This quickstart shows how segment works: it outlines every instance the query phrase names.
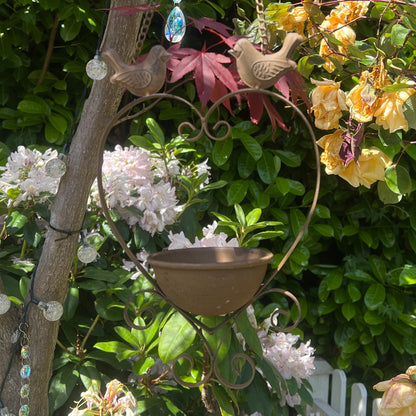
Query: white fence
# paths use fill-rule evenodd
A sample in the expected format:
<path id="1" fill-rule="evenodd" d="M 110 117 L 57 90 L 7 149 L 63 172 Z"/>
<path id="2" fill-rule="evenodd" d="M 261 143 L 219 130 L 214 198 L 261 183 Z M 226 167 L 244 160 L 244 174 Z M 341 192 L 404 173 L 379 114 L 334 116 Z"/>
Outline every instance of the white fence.
<path id="1" fill-rule="evenodd" d="M 308 407 L 307 416 L 346 416 L 347 378 L 343 370 L 334 369 L 324 360 L 316 358 L 315 363 L 316 370 L 309 380 L 313 389 L 312 394 L 314 401 L 314 407 Z M 350 416 L 367 416 L 367 390 L 362 383 L 354 383 L 351 387 L 350 412 Z M 375 399 L 372 404 L 372 414 L 368 416 L 378 416 L 378 407 L 381 399 Z"/>

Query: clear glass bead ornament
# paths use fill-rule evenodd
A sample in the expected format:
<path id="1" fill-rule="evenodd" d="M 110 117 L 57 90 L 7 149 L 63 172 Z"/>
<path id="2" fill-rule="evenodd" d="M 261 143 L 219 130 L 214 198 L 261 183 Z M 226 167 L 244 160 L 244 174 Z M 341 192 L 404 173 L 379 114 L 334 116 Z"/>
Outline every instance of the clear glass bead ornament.
<path id="1" fill-rule="evenodd" d="M 43 310 L 44 317 L 49 321 L 54 322 L 52 321 L 56 321 L 60 319 L 63 313 L 63 307 L 61 303 L 56 301 L 51 301 L 47 303 L 41 302 L 39 302 L 38 307 Z"/>
<path id="2" fill-rule="evenodd" d="M 66 164 L 64 160 L 62 155 L 61 155 L 57 158 L 51 159 L 46 163 L 45 168 L 47 175 L 53 178 L 59 178 L 63 176 L 66 172 Z"/>
<path id="3" fill-rule="evenodd" d="M 31 371 L 31 367 L 28 365 L 23 365 L 20 371 L 20 376 L 24 379 L 29 378 Z"/>
<path id="4" fill-rule="evenodd" d="M 79 248 L 77 252 L 77 256 L 80 261 L 87 264 L 95 261 L 98 255 L 97 250 L 92 245 L 86 244 L 82 244 Z"/>
<path id="5" fill-rule="evenodd" d="M 89 78 L 95 80 L 102 80 L 107 74 L 107 64 L 102 60 L 101 56 L 97 54 L 98 55 L 95 55 L 93 59 L 88 62 L 86 66 L 86 72 Z"/>
<path id="6" fill-rule="evenodd" d="M 19 410 L 19 416 L 28 416 L 29 414 L 29 407 L 26 403 L 25 405 L 22 405 Z"/>
<path id="7" fill-rule="evenodd" d="M 29 385 L 27 384 L 23 384 L 21 388 L 20 393 L 21 398 L 25 398 L 29 397 L 30 389 Z"/>
<path id="8" fill-rule="evenodd" d="M 4 314 L 10 309 L 11 303 L 9 297 L 5 294 L 0 294 L 0 315 L 3 314 Z M 1 414 L 0 412 L 0 416 L 2 416 Z M 2 410 L 1 408 L 0 410 Z"/>
<path id="9" fill-rule="evenodd" d="M 178 5 L 181 0 L 174 0 L 175 6 L 172 10 L 169 15 L 165 27 L 165 36 L 167 40 L 173 43 L 177 43 L 181 41 L 185 34 L 186 28 L 186 24 L 185 17 L 182 11 Z"/>
<path id="10" fill-rule="evenodd" d="M 29 347 L 26 345 L 24 346 L 22 346 L 21 351 L 21 358 L 24 359 L 28 359 L 30 355 Z"/>

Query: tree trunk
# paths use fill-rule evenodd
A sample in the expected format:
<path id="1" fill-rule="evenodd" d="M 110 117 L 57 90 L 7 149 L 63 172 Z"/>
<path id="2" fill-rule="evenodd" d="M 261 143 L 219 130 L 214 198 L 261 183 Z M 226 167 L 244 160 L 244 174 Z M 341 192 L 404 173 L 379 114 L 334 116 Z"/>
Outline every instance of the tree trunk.
<path id="1" fill-rule="evenodd" d="M 67 163 L 67 172 L 61 180 L 60 186 L 51 209 L 50 224 L 55 228 L 65 230 L 81 230 L 90 188 L 95 177 L 98 163 L 97 142 L 104 130 L 107 122 L 117 111 L 123 92 L 121 88 L 110 83 L 108 75 L 104 80 L 94 82 L 89 98 L 85 103 L 80 122 L 70 148 Z M 50 322 L 46 320 L 40 310 L 32 303 L 29 308 L 27 320 L 30 349 L 31 353 L 30 357 L 32 370 L 30 377 L 30 414 L 36 416 L 48 416 L 48 394 L 49 382 L 52 372 L 52 364 L 59 326 L 59 322 Z M 68 277 L 77 245 L 79 234 L 75 233 L 69 236 L 50 229 L 47 233 L 38 265 L 34 285 L 34 299 L 46 302 L 54 300 L 64 303 L 68 288 Z M 138 30 L 142 15 L 120 16 L 120 11 L 110 11 L 102 50 L 112 48 L 118 51 L 125 62 L 131 62 L 134 53 Z M 18 326 L 22 314 L 21 309 L 13 308 L 0 318 L 0 383 L 4 378 L 12 352 L 11 336 Z M 17 354 L 13 360 L 12 368 L 6 381 L 1 399 L 4 405 L 17 416 L 20 403 L 20 360 Z M 138 4 L 135 0 L 113 0 L 111 7 Z"/>

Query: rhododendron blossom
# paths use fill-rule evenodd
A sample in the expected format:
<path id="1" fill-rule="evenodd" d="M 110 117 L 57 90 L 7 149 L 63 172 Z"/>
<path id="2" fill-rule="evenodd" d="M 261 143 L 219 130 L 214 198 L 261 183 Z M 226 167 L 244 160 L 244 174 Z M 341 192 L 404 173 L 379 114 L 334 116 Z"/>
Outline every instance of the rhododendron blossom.
<path id="1" fill-rule="evenodd" d="M 155 157 L 147 150 L 135 147 L 123 148 L 118 144 L 112 152 L 108 151 L 104 152 L 102 171 L 103 175 L 103 186 L 109 207 L 117 209 L 130 226 L 138 225 L 152 235 L 158 232 L 162 232 L 166 226 L 173 224 L 183 208 L 179 203 L 176 193 L 176 187 L 172 185 L 172 177 L 181 174 L 186 174 L 187 167 L 182 168 L 178 159 L 173 156 L 167 161 Z M 200 172 L 209 173 L 209 167 L 205 161 L 195 167 L 196 175 Z M 92 187 L 92 197 L 99 203 L 97 184 Z"/>
<path id="2" fill-rule="evenodd" d="M 215 233 L 218 224 L 215 220 L 211 225 L 203 228 L 203 236 L 200 240 L 197 236 L 193 244 L 184 234 L 183 231 L 176 234 L 169 232 L 169 239 L 171 242 L 167 249 L 177 249 L 197 247 L 238 247 L 238 242 L 236 238 L 232 238 L 231 240 L 227 241 L 228 235 L 223 232 Z"/>
<path id="3" fill-rule="evenodd" d="M 59 184 L 59 178 L 53 178 L 47 175 L 45 168 L 46 162 L 58 156 L 57 151 L 49 149 L 42 153 L 35 149 L 31 150 L 23 146 L 18 146 L 17 151 L 11 153 L 5 166 L 0 168 L 3 172 L 0 177 L 0 192 L 13 196 L 13 189 L 16 194 L 8 200 L 8 206 L 17 206 L 22 203 L 27 204 L 40 203 L 44 203 L 56 194 Z"/>

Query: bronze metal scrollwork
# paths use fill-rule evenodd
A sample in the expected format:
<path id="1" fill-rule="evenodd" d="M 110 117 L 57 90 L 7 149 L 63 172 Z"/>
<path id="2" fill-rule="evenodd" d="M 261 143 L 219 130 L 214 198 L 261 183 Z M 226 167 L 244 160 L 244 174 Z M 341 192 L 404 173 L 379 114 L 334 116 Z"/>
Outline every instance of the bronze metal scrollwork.
<path id="1" fill-rule="evenodd" d="M 238 375 L 238 369 L 235 363 L 239 360 L 244 360 L 251 368 L 251 376 L 243 382 L 237 382 L 225 380 L 218 370 L 218 351 L 213 351 L 207 339 L 206 334 L 213 334 L 222 329 L 231 332 L 233 324 L 249 305 L 262 296 L 272 293 L 278 293 L 286 297 L 293 302 L 298 311 L 297 317 L 294 323 L 287 327 L 280 327 L 276 318 L 280 316 L 291 316 L 286 310 L 277 310 L 271 315 L 272 327 L 279 331 L 290 331 L 296 327 L 301 317 L 300 305 L 294 294 L 278 288 L 269 289 L 269 285 L 287 261 L 302 237 L 311 219 L 317 203 L 320 184 L 320 158 L 313 129 L 307 118 L 296 106 L 283 96 L 273 91 L 256 88 L 247 88 L 227 94 L 215 103 L 203 114 L 190 102 L 181 97 L 165 93 L 157 93 L 137 98 L 122 108 L 118 112 L 109 122 L 100 140 L 99 150 L 101 154 L 97 176 L 99 193 L 103 212 L 116 238 L 130 259 L 151 284 L 153 289 L 146 289 L 133 294 L 127 303 L 125 310 L 125 321 L 131 327 L 137 329 L 146 329 L 154 322 L 155 312 L 150 307 L 137 312 L 136 316 L 145 313 L 150 313 L 150 322 L 142 326 L 136 325 L 129 315 L 129 305 L 136 296 L 145 293 L 151 293 L 158 296 L 169 304 L 185 318 L 193 327 L 203 343 L 209 367 L 200 380 L 193 383 L 183 380 L 174 372 L 174 377 L 177 382 L 188 387 L 197 387 L 205 383 L 210 379 L 215 379 L 229 388 L 240 389 L 247 387 L 254 378 L 255 368 L 252 359 L 244 353 L 239 353 L 232 358 L 233 369 Z M 189 141 L 195 141 L 204 136 L 214 140 L 223 140 L 230 136 L 231 128 L 230 124 L 224 120 L 213 121 L 215 114 L 220 114 L 218 108 L 223 102 L 249 93 L 263 94 L 282 102 L 293 109 L 307 127 L 312 141 L 315 154 L 316 166 L 316 182 L 313 199 L 304 226 L 276 268 L 269 277 L 263 279 L 254 293 L 240 305 L 226 315 L 221 323 L 212 327 L 208 326 L 195 314 L 181 307 L 166 295 L 155 277 L 150 274 L 137 259 L 121 236 L 112 220 L 106 203 L 105 194 L 102 183 L 102 173 L 103 151 L 106 140 L 112 128 L 124 121 L 133 119 L 141 115 L 144 110 L 138 110 L 143 103 L 151 101 L 147 108 L 163 100 L 172 100 L 187 106 L 191 111 L 190 119 L 194 121 L 185 121 L 178 126 L 178 135 Z M 191 369 L 193 365 L 193 358 L 186 354 L 181 354 L 175 361 L 186 360 Z M 212 132 L 219 132 L 219 136 Z"/>

